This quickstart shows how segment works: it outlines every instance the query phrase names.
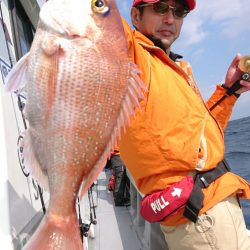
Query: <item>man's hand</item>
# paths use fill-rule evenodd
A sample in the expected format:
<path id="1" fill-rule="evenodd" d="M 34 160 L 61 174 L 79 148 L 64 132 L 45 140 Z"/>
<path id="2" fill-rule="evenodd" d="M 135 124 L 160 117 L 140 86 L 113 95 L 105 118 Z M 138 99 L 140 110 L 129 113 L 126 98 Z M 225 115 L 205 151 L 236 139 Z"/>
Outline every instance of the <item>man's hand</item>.
<path id="1" fill-rule="evenodd" d="M 233 60 L 228 70 L 226 75 L 225 82 L 224 86 L 228 87 L 228 88 L 232 86 L 237 80 L 241 78 L 241 75 L 245 72 L 241 72 L 239 68 L 238 67 L 239 62 L 242 57 L 239 53 L 238 53 Z M 243 86 L 235 93 L 240 94 L 250 90 L 250 82 L 248 81 L 241 80 L 240 83 Z"/>

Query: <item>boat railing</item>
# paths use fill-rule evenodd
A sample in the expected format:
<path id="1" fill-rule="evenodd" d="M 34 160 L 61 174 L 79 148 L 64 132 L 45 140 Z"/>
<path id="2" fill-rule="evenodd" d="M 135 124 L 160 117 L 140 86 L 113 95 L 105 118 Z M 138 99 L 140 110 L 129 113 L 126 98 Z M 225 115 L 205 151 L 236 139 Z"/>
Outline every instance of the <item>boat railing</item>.
<path id="1" fill-rule="evenodd" d="M 152 250 L 164 250 L 168 249 L 168 248 L 165 241 L 163 233 L 161 232 L 160 225 L 159 223 L 150 223 L 146 221 L 141 217 L 140 212 L 140 203 L 142 199 L 142 195 L 138 190 L 132 177 L 128 170 L 126 170 L 131 183 L 130 188 L 131 205 L 129 209 L 133 224 L 139 238 L 143 246 L 143 249 Z"/>

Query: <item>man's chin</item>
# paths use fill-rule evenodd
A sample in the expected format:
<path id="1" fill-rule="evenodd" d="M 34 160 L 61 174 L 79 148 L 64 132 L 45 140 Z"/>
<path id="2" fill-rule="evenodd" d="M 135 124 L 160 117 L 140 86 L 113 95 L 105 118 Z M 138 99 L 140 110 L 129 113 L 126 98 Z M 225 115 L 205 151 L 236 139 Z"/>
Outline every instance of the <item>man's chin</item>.
<path id="1" fill-rule="evenodd" d="M 173 41 L 168 39 L 167 39 L 163 38 L 165 39 L 160 39 L 162 44 L 165 48 L 166 49 L 167 49 L 172 45 Z"/>
<path id="2" fill-rule="evenodd" d="M 154 45 L 159 47 L 163 49 L 164 50 L 168 49 L 170 47 L 169 43 L 170 44 L 168 40 L 156 37 L 151 35 L 147 35 L 147 36 L 154 44 Z"/>

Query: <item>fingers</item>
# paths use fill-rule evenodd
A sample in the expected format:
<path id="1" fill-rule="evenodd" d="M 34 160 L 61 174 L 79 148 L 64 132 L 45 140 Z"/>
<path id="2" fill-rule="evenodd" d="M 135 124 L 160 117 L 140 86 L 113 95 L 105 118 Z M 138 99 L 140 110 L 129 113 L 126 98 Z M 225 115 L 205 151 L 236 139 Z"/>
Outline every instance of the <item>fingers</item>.
<path id="1" fill-rule="evenodd" d="M 243 86 L 235 93 L 241 94 L 250 90 L 250 82 L 242 80 L 241 79 L 240 84 Z"/>
<path id="2" fill-rule="evenodd" d="M 240 53 L 237 53 L 233 60 L 232 61 L 228 69 L 225 80 L 225 84 L 227 87 L 231 87 L 231 86 L 234 82 L 240 78 L 241 72 L 238 67 L 239 62 L 241 58 L 242 57 Z"/>
<path id="3" fill-rule="evenodd" d="M 242 56 L 241 55 L 240 53 L 237 53 L 232 62 L 230 66 L 230 67 L 234 67 L 237 68 L 240 60 Z"/>

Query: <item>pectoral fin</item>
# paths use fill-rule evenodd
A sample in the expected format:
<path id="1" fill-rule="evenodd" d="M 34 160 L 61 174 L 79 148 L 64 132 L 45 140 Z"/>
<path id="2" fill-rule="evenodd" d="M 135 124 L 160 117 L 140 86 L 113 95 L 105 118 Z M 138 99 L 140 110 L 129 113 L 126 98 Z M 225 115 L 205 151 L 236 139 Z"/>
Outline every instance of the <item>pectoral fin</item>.
<path id="1" fill-rule="evenodd" d="M 27 83 L 27 79 L 26 75 L 28 62 L 29 54 L 28 52 L 26 55 L 25 55 L 17 62 L 8 75 L 6 79 L 5 90 L 7 92 L 19 90 L 23 88 L 26 84 Z"/>

